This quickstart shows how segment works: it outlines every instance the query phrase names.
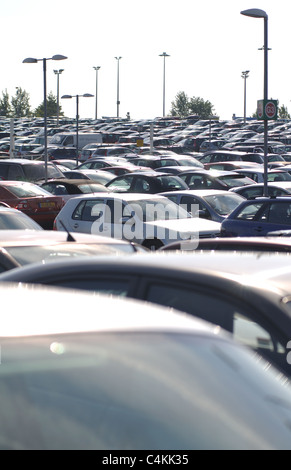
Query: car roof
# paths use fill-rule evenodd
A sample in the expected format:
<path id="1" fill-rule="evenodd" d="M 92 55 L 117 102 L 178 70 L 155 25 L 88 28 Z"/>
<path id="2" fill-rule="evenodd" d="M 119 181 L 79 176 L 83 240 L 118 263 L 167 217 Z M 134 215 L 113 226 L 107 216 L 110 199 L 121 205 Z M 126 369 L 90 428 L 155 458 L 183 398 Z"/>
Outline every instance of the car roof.
<path id="1" fill-rule="evenodd" d="M 96 293 L 75 291 L 59 288 L 30 285 L 0 284 L 0 293 L 3 304 L 10 306 L 8 315 L 4 308 L 0 311 L 0 319 L 2 315 L 0 338 L 42 335 L 78 333 L 78 332 L 153 331 L 184 332 L 211 335 L 218 334 L 217 328 L 209 324 L 169 308 L 153 305 L 132 299 L 108 296 Z M 38 309 L 41 304 L 41 313 Z M 52 309 L 52 297 L 54 307 Z M 68 308 L 63 308 L 64 304 Z"/>
<path id="2" fill-rule="evenodd" d="M 218 238 L 200 239 L 198 247 L 190 242 L 176 241 L 160 248 L 159 251 L 180 250 L 189 251 L 196 250 L 205 249 L 217 250 L 215 249 L 226 250 L 231 250 L 235 251 L 246 250 L 255 252 L 258 251 L 291 251 L 291 243 L 290 230 L 289 237 L 283 237 L 278 234 L 278 236 L 270 234 L 271 235 L 257 237 L 253 236 L 248 237 L 224 237 Z"/>
<path id="3" fill-rule="evenodd" d="M 215 195 L 219 196 L 221 195 L 225 195 L 234 194 L 228 190 L 208 189 L 196 189 L 198 190 L 192 189 L 184 189 L 186 190 L 168 191 L 167 191 L 159 193 L 159 194 L 167 197 L 168 195 L 183 194 L 188 195 L 186 194 L 202 197 Z"/>
<path id="4" fill-rule="evenodd" d="M 291 205 L 291 201 L 290 196 L 286 195 L 282 196 L 280 196 L 272 197 L 264 196 L 256 197 L 254 201 L 254 199 L 242 201 L 242 204 L 246 205 L 251 204 L 257 203 L 268 202 L 273 203 L 286 202 Z"/>
<path id="5" fill-rule="evenodd" d="M 161 199 L 166 200 L 166 198 L 159 194 L 137 193 L 131 193 L 123 192 L 125 193 L 111 192 L 106 193 L 102 192 L 94 192 L 96 193 L 82 194 L 68 200 L 66 205 L 73 202 L 71 201 L 79 201 L 83 199 L 89 199 L 91 200 L 95 198 L 111 198 L 128 201 L 141 200 L 147 200 L 151 199 L 156 200 L 157 198 Z"/>
<path id="6" fill-rule="evenodd" d="M 0 161 L 1 165 L 3 163 L 15 164 L 28 165 L 28 164 L 37 165 L 42 164 L 43 166 L 45 162 L 44 161 L 36 160 L 31 160 L 23 158 L 14 158 L 12 159 L 9 158 L 5 159 L 1 159 Z M 48 164 L 50 163 L 52 162 L 48 162 Z"/>
<path id="7" fill-rule="evenodd" d="M 62 178 L 58 178 L 56 179 L 49 179 L 48 178 L 47 183 L 42 183 L 41 186 L 45 185 L 48 183 L 58 184 L 71 185 L 77 185 L 77 186 L 86 184 L 87 185 L 93 185 L 104 186 L 105 190 L 106 188 L 102 183 L 98 183 L 97 181 L 86 179 L 76 179 Z"/>

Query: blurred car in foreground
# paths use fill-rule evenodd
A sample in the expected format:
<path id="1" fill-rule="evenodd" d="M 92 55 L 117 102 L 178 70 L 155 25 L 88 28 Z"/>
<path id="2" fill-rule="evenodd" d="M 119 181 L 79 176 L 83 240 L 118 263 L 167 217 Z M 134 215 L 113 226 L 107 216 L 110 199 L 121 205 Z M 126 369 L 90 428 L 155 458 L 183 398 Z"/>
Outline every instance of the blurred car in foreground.
<path id="1" fill-rule="evenodd" d="M 0 181 L 0 200 L 6 203 L 10 206 L 21 211 L 30 217 L 43 227 L 49 229 L 53 227 L 53 223 L 56 216 L 64 204 L 64 198 L 53 195 L 36 184 L 28 182 L 18 181 Z"/>
<path id="2" fill-rule="evenodd" d="M 288 197 L 267 198 L 263 197 L 245 201 L 237 208 L 222 222 L 221 229 L 221 236 L 233 237 L 234 236 L 265 236 L 270 232 L 277 231 L 275 230 L 291 229 L 291 199 Z"/>
<path id="3" fill-rule="evenodd" d="M 291 255 L 284 253 L 247 253 L 220 252 L 214 253 L 205 252 L 189 253 L 151 253 L 128 256 L 84 258 L 57 261 L 44 265 L 40 263 L 23 267 L 0 275 L 0 282 L 12 282 L 44 284 L 75 289 L 81 289 L 134 298 L 174 308 L 218 325 L 231 333 L 236 340 L 251 348 L 291 378 L 291 366 L 287 360 L 289 344 L 291 336 L 291 300 L 290 265 Z"/>
<path id="4" fill-rule="evenodd" d="M 2 356 L 0 372 L 1 422 L 0 449 L 5 450 L 134 450 L 149 449 L 244 450 L 290 449 L 291 394 L 290 385 L 271 368 L 267 370 L 265 362 L 232 340 L 216 327 L 175 311 L 127 299 L 39 287 L 5 286 L 0 288 L 2 303 L 10 305 L 9 316 L 3 308 L 0 313 L 2 326 L 0 337 Z M 53 297 L 54 309 L 50 308 Z"/>
<path id="5" fill-rule="evenodd" d="M 5 230 L 18 230 L 22 229 L 27 230 L 43 230 L 43 227 L 42 227 L 30 217 L 19 210 L 9 207 L 4 206 L 0 202 L 0 231 Z"/>
<path id="6" fill-rule="evenodd" d="M 154 194 L 122 193 L 93 193 L 95 194 L 75 197 L 68 200 L 56 218 L 54 224 L 54 230 L 62 230 L 66 229 L 71 232 L 92 233 L 132 241 L 153 250 L 176 240 L 182 239 L 211 237 L 220 235 L 220 223 L 192 216 L 181 207 L 165 197 Z"/>
<path id="7" fill-rule="evenodd" d="M 168 198 L 177 204 L 182 206 L 188 212 L 194 215 L 193 211 L 198 210 L 198 216 L 204 218 L 218 222 L 222 222 L 225 218 L 228 215 L 246 199 L 244 197 L 230 192 L 231 191 L 205 189 L 207 190 L 190 190 L 167 192 L 159 193 Z"/>
<path id="8" fill-rule="evenodd" d="M 61 258 L 76 258 L 80 256 L 91 257 L 98 255 L 105 255 L 144 252 L 147 250 L 133 243 L 106 237 L 96 236 L 89 234 L 74 233 L 74 235 L 48 230 L 2 230 L 0 233 L 0 272 L 4 272 L 18 267 L 33 263 L 41 262 L 43 264 L 55 261 Z"/>

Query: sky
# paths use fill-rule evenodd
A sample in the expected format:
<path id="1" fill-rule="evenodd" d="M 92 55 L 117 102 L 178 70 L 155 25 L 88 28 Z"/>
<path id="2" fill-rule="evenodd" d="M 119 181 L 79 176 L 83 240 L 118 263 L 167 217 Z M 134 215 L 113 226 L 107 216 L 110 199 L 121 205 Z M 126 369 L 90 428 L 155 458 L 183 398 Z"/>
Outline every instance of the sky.
<path id="1" fill-rule="evenodd" d="M 250 70 L 246 83 L 246 113 L 249 117 L 256 111 L 257 101 L 263 98 L 264 53 L 260 49 L 264 43 L 264 20 L 240 15 L 241 11 L 251 8 L 263 9 L 268 15 L 268 92 L 268 99 L 279 99 L 279 106 L 284 105 L 291 115 L 291 96 L 290 23 L 291 3 L 287 0 L 178 0 L 105 0 L 51 0 L 47 2 L 36 0 L 0 0 L 2 45 L 1 49 L 0 98 L 5 91 L 11 97 L 16 95 L 16 87 L 20 87 L 29 94 L 31 109 L 35 109 L 44 100 L 43 59 L 35 64 L 22 63 L 24 58 L 48 59 L 57 54 L 65 55 L 67 60 L 59 61 L 47 60 L 47 93 L 57 94 L 57 76 L 53 70 L 65 69 L 59 77 L 60 95 L 81 95 L 89 93 L 95 96 L 90 98 L 79 97 L 79 118 L 95 118 L 96 72 L 93 67 L 99 66 L 97 104 L 97 117 L 117 116 L 117 76 L 118 62 L 115 57 L 119 57 L 119 117 L 125 117 L 128 112 L 132 119 L 151 119 L 163 115 L 163 86 L 165 77 L 165 114 L 169 114 L 172 103 L 179 92 L 184 92 L 189 98 L 198 97 L 211 102 L 215 114 L 221 119 L 232 119 L 233 115 L 244 116 L 244 82 L 241 71 Z M 59 100 L 64 114 L 69 117 L 76 117 L 76 98 Z M 167 52 L 164 77 L 164 58 L 159 55 Z"/>

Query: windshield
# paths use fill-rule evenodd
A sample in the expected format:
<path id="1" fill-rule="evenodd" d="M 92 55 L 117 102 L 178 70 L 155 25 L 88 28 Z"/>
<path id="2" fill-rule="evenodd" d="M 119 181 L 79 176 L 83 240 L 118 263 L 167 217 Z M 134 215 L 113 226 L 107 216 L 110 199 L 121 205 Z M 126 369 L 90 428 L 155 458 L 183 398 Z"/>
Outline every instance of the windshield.
<path id="1" fill-rule="evenodd" d="M 96 245 L 88 244 L 90 245 L 74 244 L 70 245 L 66 244 L 56 244 L 58 245 L 46 246 L 19 246 L 5 247 L 5 249 L 19 264 L 24 265 L 36 262 L 40 262 L 44 264 L 63 258 L 67 259 L 70 258 L 82 257 L 86 256 L 106 255 L 119 252 L 118 245 L 107 246 L 104 244 Z"/>
<path id="2" fill-rule="evenodd" d="M 224 175 L 226 176 L 221 176 L 218 178 L 230 187 L 234 187 L 242 186 L 247 185 L 255 183 L 254 182 L 251 178 L 242 176 L 232 176 Z"/>
<path id="3" fill-rule="evenodd" d="M 7 185 L 6 188 L 14 195 L 21 198 L 22 197 L 46 196 L 51 195 L 46 190 L 36 185 L 29 183 L 22 183 L 24 184 Z"/>
<path id="4" fill-rule="evenodd" d="M 1 449 L 152 449 L 290 449 L 291 396 L 289 386 L 274 378 L 270 372 L 263 369 L 264 363 L 236 345 L 213 337 L 209 338 L 199 335 L 172 333 L 131 333 L 98 333 L 57 335 L 31 338 L 1 339 L 1 347 L 6 356 L 0 368 L 1 420 L 0 445 Z"/>
<path id="5" fill-rule="evenodd" d="M 147 199 L 143 200 L 131 201 L 125 206 L 123 216 L 130 216 L 134 212 L 141 221 L 146 222 L 151 222 L 157 220 L 165 220 L 180 219 L 191 218 L 191 215 L 184 209 L 180 206 L 173 202 L 167 199 L 164 200 L 160 199 L 152 199 L 148 200 Z"/>
<path id="6" fill-rule="evenodd" d="M 41 164 L 35 164 L 27 165 L 23 166 L 24 170 L 25 173 L 28 181 L 37 181 L 45 179 L 45 163 Z M 47 164 L 47 174 L 48 178 L 59 178 L 63 177 L 63 173 L 55 166 L 51 164 Z"/>
<path id="7" fill-rule="evenodd" d="M 224 194 L 220 195 L 217 194 L 213 195 L 208 195 L 204 197 L 205 201 L 219 214 L 224 216 L 229 214 L 230 213 L 245 200 L 244 198 L 239 195 L 235 194 Z"/>

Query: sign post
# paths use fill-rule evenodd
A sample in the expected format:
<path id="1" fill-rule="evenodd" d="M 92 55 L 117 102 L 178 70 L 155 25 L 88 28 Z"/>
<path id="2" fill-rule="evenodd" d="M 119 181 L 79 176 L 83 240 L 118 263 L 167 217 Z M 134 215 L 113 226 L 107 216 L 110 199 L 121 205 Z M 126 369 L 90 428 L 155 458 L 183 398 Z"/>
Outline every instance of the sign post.
<path id="1" fill-rule="evenodd" d="M 276 100 L 267 100 L 263 99 L 265 100 L 258 100 L 257 103 L 257 115 L 259 120 L 275 120 L 277 119 L 278 107 L 278 101 Z"/>

